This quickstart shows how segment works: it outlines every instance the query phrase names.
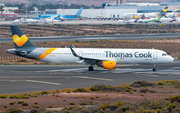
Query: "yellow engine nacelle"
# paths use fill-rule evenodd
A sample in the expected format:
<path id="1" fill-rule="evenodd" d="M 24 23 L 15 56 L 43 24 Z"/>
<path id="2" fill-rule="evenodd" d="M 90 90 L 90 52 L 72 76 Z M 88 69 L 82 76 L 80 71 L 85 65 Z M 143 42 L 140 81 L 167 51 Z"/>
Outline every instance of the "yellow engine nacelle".
<path id="1" fill-rule="evenodd" d="M 102 61 L 102 67 L 106 69 L 112 70 L 116 68 L 116 61 Z"/>
<path id="2" fill-rule="evenodd" d="M 134 19 L 138 19 L 140 17 L 138 16 L 134 16 Z"/>

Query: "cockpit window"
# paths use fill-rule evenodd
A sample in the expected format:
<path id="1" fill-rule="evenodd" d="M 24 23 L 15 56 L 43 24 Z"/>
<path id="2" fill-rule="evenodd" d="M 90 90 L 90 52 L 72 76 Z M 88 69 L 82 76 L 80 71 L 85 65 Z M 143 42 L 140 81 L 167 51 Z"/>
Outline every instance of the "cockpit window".
<path id="1" fill-rule="evenodd" d="M 164 56 L 169 55 L 167 53 L 163 53 L 162 56 Z"/>

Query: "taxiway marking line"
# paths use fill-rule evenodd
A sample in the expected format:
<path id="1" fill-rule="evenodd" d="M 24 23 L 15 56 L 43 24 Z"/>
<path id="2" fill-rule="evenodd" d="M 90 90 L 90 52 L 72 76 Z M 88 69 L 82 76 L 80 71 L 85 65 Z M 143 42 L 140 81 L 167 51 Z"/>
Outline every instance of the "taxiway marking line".
<path id="1" fill-rule="evenodd" d="M 67 72 L 71 71 L 69 72 L 73 71 L 85 69 L 87 70 L 87 68 L 77 68 L 75 69 L 67 69 L 55 70 L 51 70 L 39 71 L 35 71 L 38 72 L 59 72 L 57 71 L 62 72 Z"/>
<path id="2" fill-rule="evenodd" d="M 47 84 L 58 85 L 62 85 L 59 83 L 48 82 L 42 81 L 30 80 L 26 80 L 24 81 L 31 82 L 42 83 Z"/>
<path id="3" fill-rule="evenodd" d="M 113 79 L 109 79 L 101 78 L 90 77 L 84 76 L 72 76 L 70 77 L 78 78 L 91 79 L 101 80 L 108 81 L 115 81 Z"/>

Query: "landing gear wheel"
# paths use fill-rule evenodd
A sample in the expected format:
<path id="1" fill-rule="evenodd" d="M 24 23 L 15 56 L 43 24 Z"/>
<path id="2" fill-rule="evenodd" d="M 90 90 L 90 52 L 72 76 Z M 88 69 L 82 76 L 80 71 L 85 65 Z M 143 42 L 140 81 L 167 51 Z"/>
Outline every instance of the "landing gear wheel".
<path id="1" fill-rule="evenodd" d="M 89 71 L 93 71 L 94 70 L 92 66 L 89 66 Z"/>
<path id="2" fill-rule="evenodd" d="M 156 68 L 153 68 L 153 71 L 156 71 Z"/>
<path id="3" fill-rule="evenodd" d="M 156 71 L 156 64 L 153 64 L 153 70 L 151 71 Z"/>

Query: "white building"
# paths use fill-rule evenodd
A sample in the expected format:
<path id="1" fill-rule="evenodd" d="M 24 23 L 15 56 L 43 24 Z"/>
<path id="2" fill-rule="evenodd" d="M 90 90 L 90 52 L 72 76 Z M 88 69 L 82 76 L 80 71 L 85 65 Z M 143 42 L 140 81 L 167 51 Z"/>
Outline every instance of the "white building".
<path id="1" fill-rule="evenodd" d="M 116 9 L 118 8 L 114 8 L 100 9 L 83 9 L 81 15 L 81 16 L 91 18 L 103 17 L 106 18 L 116 18 L 123 17 L 124 13 L 137 13 L 137 8 L 136 6 L 132 7 L 128 7 L 124 6 L 123 7 Z M 73 15 L 80 9 L 57 9 L 57 14 L 72 15 Z"/>
<path id="2" fill-rule="evenodd" d="M 14 14 L 14 10 L 18 10 L 18 7 L 4 7 L 3 10 L 4 8 L 3 14 Z"/>
<path id="3" fill-rule="evenodd" d="M 174 10 L 178 10 L 176 11 L 180 12 L 180 2 L 164 2 L 160 3 L 132 3 L 120 4 L 110 3 L 106 4 L 102 4 L 103 8 L 101 9 L 83 9 L 82 14 L 81 14 L 83 17 L 94 18 L 102 17 L 107 18 L 121 18 L 126 13 L 146 13 L 159 12 L 163 13 L 163 8 L 167 6 L 169 7 L 167 12 L 172 12 Z M 57 9 L 57 14 L 72 15 L 73 15 L 80 9 Z"/>

